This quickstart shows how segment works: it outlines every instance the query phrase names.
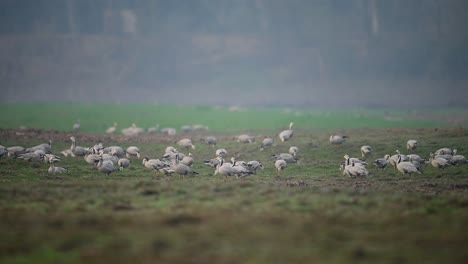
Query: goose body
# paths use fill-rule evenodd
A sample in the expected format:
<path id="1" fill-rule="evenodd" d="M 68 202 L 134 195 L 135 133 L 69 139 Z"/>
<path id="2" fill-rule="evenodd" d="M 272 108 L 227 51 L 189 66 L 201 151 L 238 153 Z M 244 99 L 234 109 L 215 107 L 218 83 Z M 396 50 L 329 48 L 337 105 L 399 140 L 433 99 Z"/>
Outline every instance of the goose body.
<path id="1" fill-rule="evenodd" d="M 26 161 L 35 162 L 42 162 L 43 160 L 44 154 L 34 153 L 36 152 L 32 152 L 30 153 L 26 153 L 20 154 L 17 158 L 17 159 L 21 159 Z"/>
<path id="2" fill-rule="evenodd" d="M 190 167 L 193 165 L 194 161 L 193 157 L 191 153 L 189 153 L 188 156 L 184 156 L 180 161 L 180 163 L 184 164 Z"/>
<path id="3" fill-rule="evenodd" d="M 84 156 L 89 153 L 90 153 L 89 149 L 79 146 L 76 145 L 76 139 L 73 135 L 70 139 L 72 141 L 72 145 L 71 145 L 70 149 L 75 156 L 83 157 Z"/>
<path id="4" fill-rule="evenodd" d="M 289 125 L 289 129 L 281 131 L 278 135 L 278 136 L 282 143 L 283 142 L 290 140 L 293 136 L 294 135 L 293 128 L 294 124 L 292 121 Z"/>
<path id="5" fill-rule="evenodd" d="M 222 157 L 222 158 L 226 157 L 226 156 L 228 153 L 226 149 L 217 149 L 215 152 L 216 157 Z"/>
<path id="6" fill-rule="evenodd" d="M 448 161 L 453 165 L 457 166 L 459 165 L 468 163 L 467 159 L 462 155 L 455 155 Z"/>
<path id="7" fill-rule="evenodd" d="M 223 158 L 219 157 L 218 159 L 218 163 L 216 165 L 214 175 L 217 175 L 218 173 L 224 176 L 224 178 L 226 178 L 230 176 L 234 176 L 236 175 L 236 171 L 233 167 L 231 163 L 225 163 Z"/>
<path id="8" fill-rule="evenodd" d="M 179 162 L 178 154 L 177 152 L 173 160 L 173 164 L 171 168 L 173 171 L 174 169 L 174 173 L 178 174 L 183 177 L 184 177 L 187 175 L 194 175 L 198 174 L 198 173 L 188 166 Z"/>
<path id="9" fill-rule="evenodd" d="M 283 159 L 279 159 L 274 162 L 274 165 L 276 169 L 277 175 L 280 175 L 282 171 L 286 168 L 288 163 L 284 160 Z"/>
<path id="10" fill-rule="evenodd" d="M 52 140 L 48 140 L 50 141 L 47 143 L 40 144 L 36 146 L 31 147 L 26 149 L 27 152 L 33 152 L 37 150 L 42 150 L 46 153 L 52 153 Z"/>
<path id="11" fill-rule="evenodd" d="M 56 174 L 58 173 L 60 174 L 68 172 L 68 169 L 61 167 L 55 167 L 53 163 L 49 166 L 48 173 L 52 174 Z"/>
<path id="12" fill-rule="evenodd" d="M 330 136 L 329 140 L 331 144 L 339 145 L 340 144 L 344 143 L 347 137 L 348 136 L 338 135 L 330 135 Z"/>
<path id="13" fill-rule="evenodd" d="M 125 157 L 126 154 L 122 147 L 118 146 L 110 146 L 103 149 L 103 153 L 111 154 L 117 156 L 119 158 Z"/>
<path id="14" fill-rule="evenodd" d="M 296 163 L 298 162 L 297 158 L 292 155 L 288 153 L 279 153 L 281 154 L 273 155 L 272 157 L 277 160 L 282 160 L 288 163 Z"/>
<path id="15" fill-rule="evenodd" d="M 453 149 L 449 148 L 441 148 L 437 150 L 433 153 L 436 155 L 447 155 L 445 154 L 453 155 Z"/>
<path id="16" fill-rule="evenodd" d="M 407 143 L 407 150 L 415 150 L 417 148 L 418 144 L 419 143 L 415 140 L 408 140 Z"/>
<path id="17" fill-rule="evenodd" d="M 243 135 L 235 136 L 234 138 L 237 142 L 242 143 L 253 143 L 255 141 L 255 137 L 245 134 L 241 134 Z"/>
<path id="18" fill-rule="evenodd" d="M 402 157 L 399 153 L 398 156 L 396 168 L 404 175 L 404 174 L 408 174 L 411 175 L 412 173 L 416 173 L 421 174 L 421 173 L 418 169 L 413 163 L 406 161 L 402 161 Z"/>
<path id="19" fill-rule="evenodd" d="M 181 140 L 177 141 L 177 145 L 178 145 L 182 147 L 188 149 L 190 148 L 194 149 L 196 148 L 194 144 L 193 146 L 192 140 L 187 138 L 183 138 L 185 139 L 179 139 Z"/>
<path id="20" fill-rule="evenodd" d="M 117 124 L 118 123 L 114 122 L 113 126 L 110 127 L 106 129 L 106 133 L 109 134 L 115 134 L 115 133 L 117 129 Z"/>
<path id="21" fill-rule="evenodd" d="M 255 175 L 257 170 L 258 169 L 262 169 L 263 171 L 264 167 L 263 164 L 260 162 L 256 160 L 251 161 L 247 162 L 247 166 L 249 170 L 253 172 Z"/>
<path id="22" fill-rule="evenodd" d="M 297 157 L 297 155 L 299 152 L 299 148 L 295 146 L 291 146 L 289 149 L 289 153 L 294 157 Z"/>
<path id="23" fill-rule="evenodd" d="M 129 146 L 126 150 L 126 157 L 129 158 L 132 156 L 137 156 L 135 157 L 140 158 L 140 151 L 138 147 L 134 146 Z"/>
<path id="24" fill-rule="evenodd" d="M 119 167 L 119 170 L 123 170 L 123 169 L 128 167 L 130 164 L 130 160 L 126 158 L 120 158 L 117 163 Z"/>
<path id="25" fill-rule="evenodd" d="M 109 175 L 113 172 L 117 170 L 114 165 L 112 161 L 108 160 L 104 160 L 101 158 L 97 164 L 96 166 L 99 172 L 104 173 L 108 175 Z"/>
<path id="26" fill-rule="evenodd" d="M 208 136 L 206 137 L 201 139 L 201 141 L 205 142 L 207 144 L 213 147 L 215 147 L 217 143 L 217 138 L 212 136 Z"/>
<path id="27" fill-rule="evenodd" d="M 352 161 L 350 165 L 346 165 L 344 162 L 341 167 L 341 168 L 343 171 L 343 175 L 346 175 L 352 178 L 357 177 L 363 176 L 365 177 L 369 175 L 369 173 L 366 167 L 362 165 L 357 164 L 353 162 Z"/>
<path id="28" fill-rule="evenodd" d="M 382 169 L 386 169 L 386 168 L 389 163 L 390 156 L 391 155 L 387 154 L 383 157 L 385 158 L 379 158 L 374 161 L 375 166 L 377 166 L 377 167 Z"/>
<path id="29" fill-rule="evenodd" d="M 447 159 L 439 157 L 440 156 L 435 156 L 435 155 L 431 153 L 430 162 L 433 167 L 440 169 L 444 169 L 449 166 L 452 164 Z"/>
<path id="30" fill-rule="evenodd" d="M 360 148 L 362 158 L 365 159 L 372 153 L 372 149 L 371 146 L 367 145 L 365 145 Z"/>
<path id="31" fill-rule="evenodd" d="M 264 138 L 261 144 L 261 146 L 260 150 L 264 150 L 265 148 L 272 147 L 273 143 L 273 139 L 271 138 Z"/>

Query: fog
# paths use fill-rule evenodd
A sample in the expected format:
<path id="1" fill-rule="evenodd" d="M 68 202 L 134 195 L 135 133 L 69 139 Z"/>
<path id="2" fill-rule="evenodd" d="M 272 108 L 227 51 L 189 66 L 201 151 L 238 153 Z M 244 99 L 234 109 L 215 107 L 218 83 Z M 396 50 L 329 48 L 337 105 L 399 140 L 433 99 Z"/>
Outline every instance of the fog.
<path id="1" fill-rule="evenodd" d="M 463 0 L 391 0 L 195 0 L 191 1 L 151 0 L 2 0 L 0 4 L 0 103 L 60 102 L 67 103 L 140 103 L 234 105 L 238 106 L 332 108 L 362 107 L 367 108 L 436 108 L 468 106 L 468 32 L 465 28 L 468 23 L 468 2 Z"/>

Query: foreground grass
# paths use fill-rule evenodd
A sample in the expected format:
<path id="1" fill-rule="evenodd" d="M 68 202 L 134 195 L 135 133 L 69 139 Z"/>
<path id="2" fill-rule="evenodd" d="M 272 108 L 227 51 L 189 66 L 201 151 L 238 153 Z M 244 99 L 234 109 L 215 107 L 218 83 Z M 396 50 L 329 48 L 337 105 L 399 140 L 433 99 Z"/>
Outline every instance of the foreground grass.
<path id="1" fill-rule="evenodd" d="M 70 174 L 57 176 L 47 175 L 47 164 L 23 162 L 4 158 L 0 159 L 0 262 L 5 263 L 76 263 L 80 262 L 155 263 L 166 262 L 201 263 L 296 263 L 300 262 L 337 263 L 350 262 L 373 263 L 464 263 L 467 259 L 468 181 L 467 166 L 455 167 L 442 171 L 426 166 L 423 175 L 402 176 L 391 169 L 380 171 L 370 166 L 373 177 L 358 179 L 351 179 L 341 176 L 338 167 L 345 152 L 355 157 L 359 155 L 359 147 L 365 143 L 374 147 L 374 159 L 399 149 L 403 151 L 407 138 L 417 138 L 421 145 L 417 153 L 423 156 L 442 146 L 456 146 L 461 154 L 466 154 L 468 147 L 468 131 L 461 129 L 434 130 L 412 129 L 394 129 L 382 130 L 353 129 L 345 131 L 351 138 L 341 147 L 329 146 L 326 135 L 319 133 L 297 133 L 290 142 L 260 152 L 258 144 L 242 145 L 226 138 L 218 144 L 240 160 L 258 159 L 264 162 L 266 168 L 255 176 L 239 180 L 212 176 L 213 170 L 203 165 L 202 160 L 213 156 L 214 149 L 196 142 L 197 148 L 192 151 L 197 161 L 193 167 L 200 175 L 181 179 L 177 176 L 167 177 L 152 177 L 152 173 L 144 169 L 140 160 L 133 160 L 131 168 L 107 176 L 97 172 L 80 158 L 64 158 L 59 165 L 70 169 Z M 68 137 L 58 133 L 32 136 L 3 133 L 2 145 L 32 145 L 43 142 L 41 138 L 53 137 L 56 152 L 69 147 L 69 143 L 58 139 Z M 279 178 L 275 174 L 270 157 L 274 153 L 286 152 L 291 144 L 300 147 L 301 164 L 289 166 Z M 160 136 L 154 136 L 149 143 L 142 143 L 137 139 L 129 139 L 120 146 L 138 145 L 145 157 L 158 158 L 167 145 Z M 80 145 L 90 146 L 97 142 L 85 141 L 87 135 L 79 133 Z M 288 186 L 288 180 L 302 179 L 306 186 Z M 105 145 L 118 144 L 111 141 Z"/>

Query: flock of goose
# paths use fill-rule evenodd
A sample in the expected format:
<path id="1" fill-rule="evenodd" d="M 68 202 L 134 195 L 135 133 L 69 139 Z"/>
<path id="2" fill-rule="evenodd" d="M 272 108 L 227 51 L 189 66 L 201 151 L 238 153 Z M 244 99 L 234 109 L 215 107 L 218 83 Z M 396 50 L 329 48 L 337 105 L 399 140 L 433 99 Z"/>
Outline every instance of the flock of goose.
<path id="1" fill-rule="evenodd" d="M 63 157 L 81 157 L 100 172 L 108 175 L 114 172 L 129 167 L 132 159 L 140 159 L 141 155 L 139 147 L 131 146 L 125 149 L 119 146 L 110 146 L 104 147 L 101 143 L 86 147 L 79 146 L 75 137 L 70 137 L 71 147 L 61 152 Z M 396 150 L 396 154 L 392 156 L 388 154 L 381 158 L 376 159 L 372 164 L 384 170 L 390 165 L 403 174 L 422 173 L 423 164 L 430 164 L 436 168 L 443 169 L 449 166 L 456 166 L 468 163 L 464 155 L 458 155 L 456 149 L 442 148 L 432 152 L 427 160 L 416 154 L 409 154 L 405 155 Z M 199 174 L 193 169 L 194 159 L 191 152 L 186 155 L 173 146 L 168 146 L 159 158 L 152 159 L 147 157 L 142 158 L 142 165 L 147 169 L 152 170 L 155 176 L 159 174 L 166 175 L 176 174 L 182 177 Z M 232 157 L 227 161 L 228 151 L 222 147 L 214 151 L 212 159 L 204 160 L 204 164 L 214 169 L 214 175 L 222 175 L 225 179 L 231 176 L 242 178 L 256 173 L 258 169 L 264 169 L 264 165 L 259 160 L 243 161 Z M 61 157 L 52 153 L 52 141 L 28 148 L 17 146 L 5 147 L 0 145 L 0 158 L 6 155 L 10 158 L 35 162 L 42 162 L 50 164 L 47 172 L 54 174 L 68 172 L 66 168 L 55 166 L 56 163 L 61 161 Z M 366 159 L 372 154 L 372 146 L 365 145 L 360 148 L 361 158 L 354 158 L 346 154 L 340 168 L 342 174 L 350 177 L 369 176 Z M 287 168 L 288 164 L 299 163 L 298 154 L 300 149 L 296 146 L 290 146 L 288 153 L 283 153 L 272 155 L 273 163 L 278 177 Z M 284 130 L 277 134 L 279 140 L 283 143 L 291 139 L 294 134 L 293 128 L 294 124 L 290 122 L 289 129 Z M 175 143 L 182 149 L 195 151 L 196 147 L 190 138 L 182 138 Z M 347 137 L 343 135 L 331 135 L 329 139 L 330 144 L 337 145 L 345 143 Z M 233 138 L 240 143 L 255 143 L 255 137 L 244 134 Z M 261 142 L 260 151 L 273 146 L 274 139 L 267 137 Z M 208 136 L 201 140 L 215 149 L 217 142 L 216 137 Z M 407 140 L 407 151 L 414 151 L 418 145 L 417 140 Z M 107 133 L 115 133 L 117 123 L 108 129 Z M 137 131 L 139 129 L 133 124 L 129 129 Z M 79 127 L 79 119 L 74 126 L 75 132 Z"/>

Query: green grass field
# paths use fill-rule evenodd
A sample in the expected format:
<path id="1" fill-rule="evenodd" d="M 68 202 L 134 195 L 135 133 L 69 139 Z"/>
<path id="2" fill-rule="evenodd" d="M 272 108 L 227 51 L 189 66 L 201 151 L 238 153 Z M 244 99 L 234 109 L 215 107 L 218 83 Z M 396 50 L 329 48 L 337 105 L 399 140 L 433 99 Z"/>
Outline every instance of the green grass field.
<path id="1" fill-rule="evenodd" d="M 159 158 L 166 147 L 181 137 L 191 137 L 197 148 L 191 151 L 196 161 L 193 168 L 201 174 L 193 177 L 153 177 L 152 172 L 144 169 L 141 160 L 133 159 L 128 169 L 107 175 L 98 172 L 81 158 L 64 158 L 56 165 L 68 168 L 70 173 L 56 176 L 47 174 L 48 164 L 0 158 L 0 263 L 346 263 L 465 263 L 468 255 L 465 250 L 468 245 L 468 165 L 438 170 L 426 164 L 423 175 L 401 175 L 392 168 L 382 171 L 369 164 L 370 177 L 353 179 L 343 176 L 338 168 L 344 154 L 360 157 L 359 147 L 365 144 L 373 146 L 373 154 L 368 161 L 400 150 L 405 153 L 407 139 L 417 139 L 421 145 L 415 152 L 424 157 L 440 147 L 457 147 L 459 154 L 468 155 L 468 130 L 462 127 L 452 127 L 443 121 L 406 119 L 385 121 L 383 111 L 302 111 L 298 113 L 283 110 L 265 109 L 230 112 L 221 108 L 160 106 L 78 106 L 50 105 L 2 105 L 0 144 L 7 147 L 15 145 L 32 146 L 52 139 L 54 154 L 70 147 L 69 136 L 75 135 L 80 146 L 91 146 L 100 141 L 105 145 L 138 146 L 144 157 Z M 224 179 L 203 164 L 202 160 L 214 157 L 214 149 L 198 141 L 203 136 L 213 134 L 219 137 L 218 147 L 226 149 L 239 160 L 261 160 L 266 168 L 245 179 Z M 127 128 L 132 122 L 143 127 L 159 125 L 178 128 L 185 124 L 203 124 L 211 127 L 209 132 L 178 135 L 171 137 L 156 134 L 133 138 L 103 135 L 105 129 L 115 121 Z M 299 147 L 300 164 L 289 165 L 278 178 L 275 173 L 271 155 L 286 152 L 291 144 Z M 265 136 L 274 136 L 291 121 L 296 124 L 295 135 L 290 141 L 282 143 L 275 138 L 276 146 L 259 152 L 259 141 Z M 334 131 L 348 135 L 349 139 L 341 146 L 329 145 L 327 134 Z M 231 135 L 246 133 L 258 136 L 256 144 L 241 144 L 232 140 Z M 79 118 L 84 132 L 70 132 L 73 122 Z M 306 186 L 288 186 L 290 180 L 303 180 Z M 21 126 L 53 130 L 16 129 Z"/>

